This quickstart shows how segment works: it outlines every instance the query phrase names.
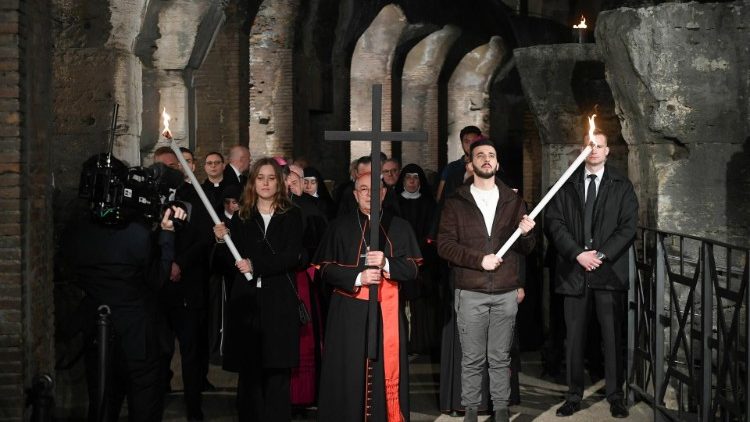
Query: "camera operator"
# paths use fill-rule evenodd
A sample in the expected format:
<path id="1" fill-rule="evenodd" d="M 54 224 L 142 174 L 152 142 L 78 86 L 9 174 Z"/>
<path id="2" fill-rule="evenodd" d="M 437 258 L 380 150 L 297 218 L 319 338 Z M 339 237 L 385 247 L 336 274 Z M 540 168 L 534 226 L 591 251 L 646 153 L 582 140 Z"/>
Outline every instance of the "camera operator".
<path id="1" fill-rule="evenodd" d="M 174 260 L 175 220 L 185 220 L 185 210 L 175 206 L 166 208 L 161 215 L 144 211 L 139 205 L 148 202 L 142 197 L 133 198 L 134 189 L 129 188 L 130 175 L 127 168 L 117 159 L 106 154 L 93 157 L 84 163 L 79 194 L 89 200 L 89 209 L 86 216 L 73 224 L 63 239 L 63 254 L 74 272 L 78 286 L 85 292 L 84 305 L 91 309 L 106 305 L 110 308 L 113 335 L 110 336 L 110 353 L 103 399 L 97 395 L 99 384 L 98 349 L 94 339 L 90 337 L 86 341 L 85 363 L 89 395 L 89 421 L 118 421 L 123 399 L 128 398 L 128 420 L 133 421 L 158 421 L 162 419 L 165 351 L 164 336 L 164 323 L 157 306 L 157 291 L 168 278 L 171 264 Z M 93 333 L 96 319 L 92 314 L 87 332 Z M 157 200 L 153 205 L 160 207 Z"/>

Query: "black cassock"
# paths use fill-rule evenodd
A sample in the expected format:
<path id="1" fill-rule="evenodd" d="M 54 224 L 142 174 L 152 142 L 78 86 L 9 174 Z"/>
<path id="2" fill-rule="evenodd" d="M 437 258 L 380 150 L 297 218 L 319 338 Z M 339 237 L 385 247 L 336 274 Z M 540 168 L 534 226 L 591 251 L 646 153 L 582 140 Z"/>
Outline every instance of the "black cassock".
<path id="1" fill-rule="evenodd" d="M 322 240 L 313 262 L 319 266 L 323 280 L 335 289 L 331 299 L 327 322 L 320 386 L 318 420 L 322 422 L 357 421 L 364 419 L 366 387 L 365 383 L 368 301 L 350 297 L 360 289 L 354 286 L 357 276 L 364 268 L 365 261 L 363 257 L 369 243 L 369 218 L 357 210 L 343 215 L 331 223 Z M 381 219 L 380 244 L 389 264 L 390 280 L 400 282 L 417 278 L 421 254 L 415 235 L 407 222 L 386 212 Z M 372 421 L 387 421 L 383 355 L 383 323 L 381 318 L 379 325 L 379 353 L 374 365 Z M 399 308 L 398 314 L 399 344 L 399 398 L 401 414 L 409 421 L 407 341 L 403 309 Z"/>

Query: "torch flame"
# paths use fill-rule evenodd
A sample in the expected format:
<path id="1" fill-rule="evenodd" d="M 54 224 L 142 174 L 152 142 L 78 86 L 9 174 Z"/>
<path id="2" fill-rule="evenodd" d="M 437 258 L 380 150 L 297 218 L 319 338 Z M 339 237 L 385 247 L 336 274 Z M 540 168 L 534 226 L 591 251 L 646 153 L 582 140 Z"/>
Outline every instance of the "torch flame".
<path id="1" fill-rule="evenodd" d="M 596 114 L 592 114 L 592 115 L 588 117 L 589 125 L 588 135 L 589 143 L 593 143 L 593 145 L 597 145 L 594 139 L 594 132 L 596 129 L 595 120 Z"/>
<path id="2" fill-rule="evenodd" d="M 169 123 L 171 119 L 171 116 L 166 112 L 166 108 L 163 108 L 162 117 L 164 128 L 162 132 L 162 134 L 165 138 L 170 139 L 172 138 L 172 134 L 169 128 Z"/>
<path id="3" fill-rule="evenodd" d="M 587 28 L 585 16 L 581 16 L 581 21 L 578 25 L 574 25 L 573 28 L 575 29 L 579 29 L 579 28 L 583 29 Z"/>

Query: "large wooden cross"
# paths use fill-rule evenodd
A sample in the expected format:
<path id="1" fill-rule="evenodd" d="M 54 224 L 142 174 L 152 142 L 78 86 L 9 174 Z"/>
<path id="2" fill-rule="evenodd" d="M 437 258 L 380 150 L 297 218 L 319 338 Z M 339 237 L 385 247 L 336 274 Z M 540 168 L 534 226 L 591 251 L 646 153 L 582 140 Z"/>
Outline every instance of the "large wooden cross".
<path id="1" fill-rule="evenodd" d="M 372 122 L 370 131 L 325 131 L 324 139 L 330 141 L 346 141 L 359 140 L 371 142 L 371 179 L 370 236 L 370 250 L 380 250 L 379 241 L 380 198 L 381 174 L 381 141 L 403 141 L 424 142 L 427 138 L 427 133 L 423 131 L 403 132 L 383 132 L 381 126 L 382 85 L 377 84 L 372 86 Z M 368 358 L 372 360 L 377 359 L 378 349 L 377 325 L 378 319 L 378 285 L 369 285 L 368 324 L 368 345 L 367 350 Z"/>

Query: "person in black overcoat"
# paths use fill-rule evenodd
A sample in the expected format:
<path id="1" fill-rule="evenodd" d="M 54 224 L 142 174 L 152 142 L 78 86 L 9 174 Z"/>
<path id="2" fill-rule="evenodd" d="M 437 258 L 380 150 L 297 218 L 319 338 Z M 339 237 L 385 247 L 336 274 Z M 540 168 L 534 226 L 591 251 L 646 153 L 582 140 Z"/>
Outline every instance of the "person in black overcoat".
<path id="1" fill-rule="evenodd" d="M 545 214 L 545 223 L 557 252 L 555 283 L 557 293 L 564 295 L 564 313 L 567 332 L 566 358 L 568 389 L 565 403 L 557 410 L 557 416 L 569 416 L 579 410 L 583 392 L 583 360 L 586 341 L 587 321 L 593 308 L 600 323 L 605 360 L 606 393 L 612 417 L 623 418 L 629 415 L 624 403 L 623 385 L 622 324 L 625 313 L 625 294 L 628 288 L 628 250 L 635 238 L 638 218 L 638 204 L 632 183 L 615 169 L 606 164 L 609 150 L 605 134 L 595 132 L 594 137 L 596 144 L 584 164 L 570 178 L 553 198 Z"/>
<path id="2" fill-rule="evenodd" d="M 435 245 L 431 240 L 432 221 L 435 213 L 436 203 L 429 183 L 422 168 L 414 163 L 404 166 L 395 185 L 395 191 L 398 200 L 402 218 L 408 221 L 415 233 L 424 261 L 418 278 L 412 282 L 403 284 L 401 293 L 408 302 L 410 318 L 409 325 L 409 353 L 430 354 L 437 351 L 440 335 L 440 322 L 438 316 L 438 312 L 440 305 L 437 287 L 437 283 L 433 278 L 436 274 L 436 267 L 438 258 Z"/>
<path id="3" fill-rule="evenodd" d="M 238 271 L 228 292 L 226 333 L 223 364 L 224 369 L 239 373 L 237 404 L 240 421 L 291 421 L 290 388 L 290 371 L 299 364 L 299 328 L 298 299 L 293 283 L 294 271 L 299 266 L 302 254 L 302 219 L 300 210 L 288 200 L 281 167 L 271 158 L 262 158 L 254 165 L 242 197 L 240 211 L 230 220 L 229 229 L 242 259 L 233 263 Z M 222 223 L 213 227 L 218 242 L 223 237 L 228 228 Z M 248 282 L 244 274 L 251 274 L 252 279 Z"/>

